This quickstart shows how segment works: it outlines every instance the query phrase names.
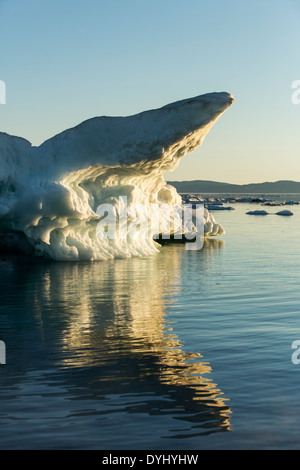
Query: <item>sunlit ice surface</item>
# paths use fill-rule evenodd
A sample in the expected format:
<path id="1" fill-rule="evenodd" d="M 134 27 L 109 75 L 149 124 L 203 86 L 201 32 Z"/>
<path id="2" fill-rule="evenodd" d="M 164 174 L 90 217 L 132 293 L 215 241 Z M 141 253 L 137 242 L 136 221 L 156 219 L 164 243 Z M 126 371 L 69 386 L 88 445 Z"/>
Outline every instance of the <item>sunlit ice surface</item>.
<path id="1" fill-rule="evenodd" d="M 47 256 L 58 261 L 80 260 L 99 261 L 117 258 L 140 257 L 157 253 L 157 248 L 151 232 L 137 239 L 119 237 L 109 238 L 99 237 L 98 229 L 105 212 L 101 208 L 109 206 L 112 213 L 119 213 L 119 198 L 126 198 L 129 212 L 137 204 L 144 206 L 144 217 L 150 207 L 157 206 L 160 216 L 155 218 L 162 221 L 160 235 L 169 234 L 169 227 L 163 221 L 169 218 L 170 208 L 181 204 L 181 198 L 174 187 L 167 184 L 164 178 L 165 172 L 175 169 L 184 156 L 199 147 L 214 124 L 233 102 L 233 97 L 228 92 L 206 94 L 175 102 L 158 109 L 145 111 L 136 115 L 124 117 L 110 117 L 104 116 L 91 118 L 70 129 L 65 130 L 36 147 L 25 139 L 0 132 L 0 243 L 9 245 L 13 236 L 19 249 L 24 249 L 25 241 L 34 256 Z M 205 210 L 205 234 L 213 236 L 224 234 L 224 228 Z M 180 221 L 173 217 L 174 231 L 180 230 Z"/>

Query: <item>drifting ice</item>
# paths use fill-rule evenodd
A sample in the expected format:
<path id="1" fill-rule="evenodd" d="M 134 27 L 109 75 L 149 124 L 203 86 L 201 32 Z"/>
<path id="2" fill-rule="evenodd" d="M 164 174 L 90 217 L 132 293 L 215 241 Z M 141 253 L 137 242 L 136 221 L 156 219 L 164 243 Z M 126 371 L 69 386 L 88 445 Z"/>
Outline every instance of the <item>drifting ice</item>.
<path id="1" fill-rule="evenodd" d="M 38 147 L 34 147 L 25 139 L 0 132 L 0 224 L 2 243 L 22 234 L 37 255 L 45 255 L 57 260 L 101 260 L 118 257 L 142 256 L 155 253 L 158 245 L 151 236 L 136 240 L 100 239 L 97 235 L 97 225 L 101 219 L 96 210 L 102 204 L 111 204 L 117 208 L 120 197 L 126 197 L 129 208 L 136 204 L 148 207 L 154 204 L 160 208 L 160 216 L 163 221 L 166 212 L 170 212 L 170 207 L 181 206 L 182 200 L 174 187 L 166 184 L 163 174 L 176 168 L 181 158 L 202 144 L 203 139 L 220 116 L 234 101 L 230 94 L 224 92 L 207 94 L 173 103 L 156 110 L 152 110 L 128 117 L 96 117 L 88 120 L 51 138 Z M 223 228 L 205 208 L 205 236 L 223 235 Z M 174 220 L 174 227 L 178 221 Z"/>

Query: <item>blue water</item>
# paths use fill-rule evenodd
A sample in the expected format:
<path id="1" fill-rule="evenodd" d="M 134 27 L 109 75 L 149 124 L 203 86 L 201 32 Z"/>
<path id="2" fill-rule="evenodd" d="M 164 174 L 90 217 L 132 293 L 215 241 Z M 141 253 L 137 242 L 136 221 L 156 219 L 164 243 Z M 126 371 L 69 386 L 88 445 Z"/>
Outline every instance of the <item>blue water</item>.
<path id="1" fill-rule="evenodd" d="M 297 449 L 300 445 L 300 413 L 298 403 L 300 387 L 300 366 L 292 362 L 292 342 L 300 339 L 300 242 L 300 206 L 288 207 L 295 214 L 291 217 L 281 217 L 273 214 L 282 208 L 268 207 L 269 216 L 246 216 L 248 210 L 261 209 L 260 204 L 234 204 L 235 210 L 214 212 L 214 216 L 226 229 L 226 235 L 207 242 L 201 251 L 187 251 L 184 245 L 170 245 L 162 247 L 159 254 L 148 258 L 92 263 L 55 262 L 21 256 L 1 256 L 0 261 L 0 339 L 6 343 L 6 364 L 0 365 L 0 449 L 6 449 L 242 449 Z"/>

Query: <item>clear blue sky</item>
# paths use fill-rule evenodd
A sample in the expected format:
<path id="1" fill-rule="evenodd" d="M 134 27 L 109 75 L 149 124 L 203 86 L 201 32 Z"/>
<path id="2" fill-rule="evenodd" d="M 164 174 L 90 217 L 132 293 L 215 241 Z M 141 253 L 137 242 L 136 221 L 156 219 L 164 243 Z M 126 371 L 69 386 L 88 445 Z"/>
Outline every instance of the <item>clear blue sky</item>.
<path id="1" fill-rule="evenodd" d="M 165 176 L 175 180 L 208 179 L 237 183 L 243 183 L 291 179 L 300 181 L 300 105 L 291 104 L 292 82 L 300 79 L 300 4 L 299 0 L 113 0 L 0 0 L 0 79 L 7 83 L 7 103 L 0 106 L 0 130 L 27 138 L 36 146 L 48 138 L 91 117 L 103 115 L 127 115 L 158 107 L 177 100 L 215 91 L 229 91 L 235 96 L 235 103 L 221 118 L 205 139 L 202 147 L 182 160 L 177 170 Z"/>

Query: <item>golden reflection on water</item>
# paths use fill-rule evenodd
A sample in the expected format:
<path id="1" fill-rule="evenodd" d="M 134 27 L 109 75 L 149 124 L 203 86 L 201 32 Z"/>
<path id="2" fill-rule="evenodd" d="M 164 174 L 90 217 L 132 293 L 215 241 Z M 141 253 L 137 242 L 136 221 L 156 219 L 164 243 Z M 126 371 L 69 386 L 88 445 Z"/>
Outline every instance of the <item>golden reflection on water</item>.
<path id="1" fill-rule="evenodd" d="M 212 370 L 210 364 L 204 360 L 199 352 L 190 353 L 185 351 L 174 329 L 173 324 L 168 321 L 167 309 L 172 305 L 181 288 L 180 282 L 182 257 L 187 255 L 184 246 L 164 246 L 159 254 L 145 259 L 125 259 L 94 263 L 74 263 L 52 264 L 44 277 L 42 284 L 42 296 L 49 306 L 49 311 L 55 311 L 59 317 L 60 308 L 64 310 L 64 326 L 61 331 L 60 341 L 62 350 L 60 367 L 67 368 L 95 367 L 107 364 L 112 364 L 110 371 L 98 377 L 99 382 L 117 382 L 121 384 L 131 380 L 133 375 L 144 381 L 154 382 L 165 390 L 172 386 L 177 392 L 177 408 L 185 407 L 188 399 L 190 411 L 195 415 L 198 411 L 197 402 L 206 407 L 208 412 L 213 409 L 218 410 L 218 426 L 224 430 L 230 430 L 230 417 L 231 411 L 221 391 L 210 378 Z M 224 243 L 220 240 L 207 240 L 203 249 L 202 262 L 209 256 L 212 250 L 221 249 Z M 122 366 L 119 371 L 117 363 L 121 360 Z"/>

